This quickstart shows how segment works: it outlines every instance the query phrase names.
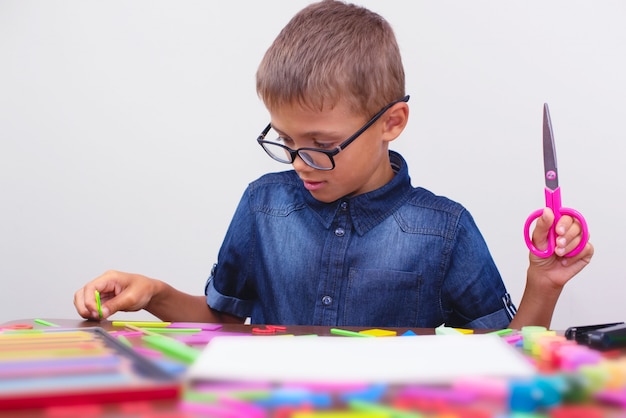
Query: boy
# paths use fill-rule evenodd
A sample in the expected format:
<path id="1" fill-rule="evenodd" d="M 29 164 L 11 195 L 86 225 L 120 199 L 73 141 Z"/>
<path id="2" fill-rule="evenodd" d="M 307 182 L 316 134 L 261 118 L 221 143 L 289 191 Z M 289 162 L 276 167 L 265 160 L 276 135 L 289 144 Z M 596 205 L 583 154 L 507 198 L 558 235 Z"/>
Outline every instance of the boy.
<path id="1" fill-rule="evenodd" d="M 257 73 L 257 91 L 270 113 L 271 121 L 257 140 L 270 157 L 293 166 L 292 171 L 265 175 L 248 186 L 235 213 L 202 296 L 187 295 L 158 280 L 110 270 L 75 293 L 74 303 L 80 316 L 97 320 L 94 290 L 102 294 L 104 318 L 116 312 L 145 309 L 164 321 L 242 322 L 247 316 L 254 323 L 342 326 L 433 327 L 441 325 L 470 328 L 520 328 L 525 325 L 549 325 L 562 287 L 590 261 L 594 250 L 590 243 L 577 257 L 562 257 L 580 242 L 580 226 L 566 215 L 559 220 L 556 254 L 544 260 L 531 255 L 526 288 L 517 314 L 485 243 L 469 213 L 457 203 L 411 185 L 406 162 L 400 155 L 388 149 L 388 144 L 400 135 L 408 120 L 408 98 L 404 90 L 404 70 L 393 30 L 383 18 L 364 8 L 335 1 L 324 1 L 307 6 L 289 22 L 265 54 Z M 536 246 L 543 247 L 554 216 L 548 208 L 536 225 L 533 238 Z"/>

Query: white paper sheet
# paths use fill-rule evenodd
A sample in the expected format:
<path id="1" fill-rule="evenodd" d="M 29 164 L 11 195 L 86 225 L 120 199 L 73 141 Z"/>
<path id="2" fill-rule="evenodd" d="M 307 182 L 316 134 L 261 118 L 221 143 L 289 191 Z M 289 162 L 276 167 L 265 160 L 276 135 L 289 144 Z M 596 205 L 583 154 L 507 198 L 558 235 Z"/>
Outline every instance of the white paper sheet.
<path id="1" fill-rule="evenodd" d="M 536 370 L 522 354 L 495 335 L 474 335 L 467 335 L 359 338 L 349 337 L 296 337 L 282 336 L 216 337 L 208 344 L 199 358 L 188 370 L 186 377 L 191 380 L 224 381 L 301 382 L 348 383 L 359 382 L 396 384 L 417 383 L 448 383 L 463 377 L 523 377 L 532 375 Z"/>

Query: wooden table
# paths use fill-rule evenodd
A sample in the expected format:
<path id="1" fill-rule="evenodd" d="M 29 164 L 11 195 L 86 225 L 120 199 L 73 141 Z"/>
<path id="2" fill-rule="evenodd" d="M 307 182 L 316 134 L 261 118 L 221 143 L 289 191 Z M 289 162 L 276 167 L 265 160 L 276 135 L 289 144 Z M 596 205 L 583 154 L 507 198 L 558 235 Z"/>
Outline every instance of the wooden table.
<path id="1" fill-rule="evenodd" d="M 16 418 L 27 417 L 48 417 L 52 416 L 63 417 L 147 417 L 157 418 L 162 415 L 169 418 L 183 417 L 188 418 L 206 416 L 206 414 L 197 414 L 181 411 L 176 400 L 153 400 L 128 403 L 120 405 L 107 403 L 82 406 L 53 406 L 44 410 L 35 410 L 31 409 L 4 411 L 0 410 L 0 417 L 5 412 Z M 114 326 L 112 321 L 107 320 L 101 321 L 84 320 L 79 318 L 73 319 L 41 318 L 45 321 L 65 329 L 76 329 L 98 327 L 108 332 L 121 331 L 124 327 Z M 330 327 L 320 326 L 289 326 L 284 330 L 280 331 L 280 334 L 331 336 Z M 254 334 L 253 329 L 258 328 L 265 329 L 264 325 L 220 324 L 219 332 L 229 333 Z M 35 329 L 50 329 L 51 327 L 39 323 L 30 317 L 29 319 L 19 319 L 0 324 L 0 328 L 21 325 L 31 326 Z M 433 335 L 435 330 L 420 328 L 411 330 L 419 335 Z M 131 338 L 133 346 L 141 346 L 141 337 Z M 369 329 L 363 327 L 341 327 L 348 330 L 355 331 Z M 399 334 L 406 332 L 408 328 L 395 329 Z M 116 321 L 124 321 L 123 318 Z"/>
<path id="2" fill-rule="evenodd" d="M 189 412 L 181 409 L 178 400 L 159 400 L 128 402 L 121 404 L 96 404 L 70 407 L 66 406 L 56 406 L 43 410 L 22 410 L 10 411 L 10 416 L 18 418 L 27 417 L 79 417 L 83 418 L 96 417 L 108 417 L 193 418 L 203 416 L 210 416 L 206 412 L 202 413 Z M 64 328 L 84 328 L 99 327 L 109 332 L 123 329 L 120 327 L 114 327 L 111 321 L 91 321 L 76 319 L 42 318 L 46 321 Z M 333 335 L 330 327 L 322 326 L 287 326 L 282 334 L 305 335 L 313 334 L 321 336 Z M 221 324 L 220 332 L 252 334 L 255 328 L 266 328 L 262 325 Z M 435 330 L 430 328 L 392 328 L 400 335 L 409 330 L 414 332 L 418 335 L 430 335 L 435 334 Z M 50 328 L 37 323 L 32 319 L 21 319 L 0 324 L 0 328 L 20 324 L 29 324 L 36 328 Z M 626 416 L 625 411 L 617 408 L 602 406 L 602 417 L 621 417 Z M 349 330 L 356 331 L 372 328 L 354 327 L 344 327 Z M 421 416 L 428 418 L 435 415 L 422 414 Z M 137 338 L 136 343 L 141 344 L 141 338 Z M 4 416 L 5 411 L 0 411 L 0 416 Z M 289 414 L 282 414 L 286 418 Z M 590 407 L 597 408 L 595 404 Z M 489 330 L 481 330 L 485 332 Z"/>
<path id="3" fill-rule="evenodd" d="M 47 321 L 65 328 L 100 327 L 107 331 L 119 330 L 119 327 L 113 327 L 113 321 L 122 321 L 127 320 L 122 318 L 111 321 L 107 320 L 101 321 L 84 320 L 79 318 L 73 319 L 41 318 Z M 305 335 L 314 334 L 322 336 L 329 336 L 331 327 L 325 326 L 312 326 L 296 325 L 294 326 L 287 326 L 285 333 L 296 335 Z M 230 324 L 226 323 L 221 325 L 224 332 L 229 332 L 252 333 L 253 328 L 258 327 L 263 327 L 263 325 Z M 436 331 L 432 328 L 391 328 L 401 334 L 409 330 L 419 335 L 433 335 Z M 21 319 L 9 321 L 0 325 L 0 327 L 18 324 L 30 324 L 37 328 L 45 329 L 46 327 L 35 323 L 33 318 L 28 319 Z M 370 329 L 373 327 L 341 327 L 339 328 L 356 331 Z M 490 330 L 482 330 L 476 332 L 486 332 Z M 129 323 L 134 320 L 128 319 Z"/>

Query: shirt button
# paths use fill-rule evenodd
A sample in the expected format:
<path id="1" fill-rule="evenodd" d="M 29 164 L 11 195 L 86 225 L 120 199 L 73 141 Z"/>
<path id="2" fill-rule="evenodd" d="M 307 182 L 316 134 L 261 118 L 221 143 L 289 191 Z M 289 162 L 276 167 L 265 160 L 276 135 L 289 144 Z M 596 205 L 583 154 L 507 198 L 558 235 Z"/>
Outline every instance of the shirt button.
<path id="1" fill-rule="evenodd" d="M 345 235 L 345 230 L 342 228 L 337 228 L 334 232 L 336 236 L 341 237 Z"/>
<path id="2" fill-rule="evenodd" d="M 333 301 L 331 296 L 324 296 L 322 299 L 322 303 L 327 306 L 331 304 L 332 302 Z"/>
<path id="3" fill-rule="evenodd" d="M 345 202 L 342 202 L 340 206 L 343 211 L 347 210 L 348 207 L 348 203 L 344 201 Z"/>

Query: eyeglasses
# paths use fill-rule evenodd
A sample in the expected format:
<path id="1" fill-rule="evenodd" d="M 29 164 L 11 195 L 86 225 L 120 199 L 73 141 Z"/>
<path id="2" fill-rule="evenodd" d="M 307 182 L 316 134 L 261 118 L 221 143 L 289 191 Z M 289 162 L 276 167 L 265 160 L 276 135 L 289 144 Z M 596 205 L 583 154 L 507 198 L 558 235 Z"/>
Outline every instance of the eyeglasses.
<path id="1" fill-rule="evenodd" d="M 279 142 L 264 140 L 272 127 L 270 122 L 258 137 L 257 141 L 260 145 L 270 157 L 279 162 L 287 164 L 292 164 L 298 156 L 309 166 L 319 170 L 323 170 L 327 171 L 335 168 L 335 163 L 333 157 L 346 148 L 381 117 L 386 111 L 394 105 L 400 102 L 408 102 L 410 96 L 408 95 L 400 99 L 392 102 L 385 106 L 364 125 L 350 137 L 332 150 L 325 150 L 317 148 L 300 148 L 295 150 L 290 148 Z M 276 141 L 283 141 L 280 135 Z"/>

